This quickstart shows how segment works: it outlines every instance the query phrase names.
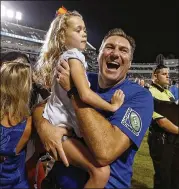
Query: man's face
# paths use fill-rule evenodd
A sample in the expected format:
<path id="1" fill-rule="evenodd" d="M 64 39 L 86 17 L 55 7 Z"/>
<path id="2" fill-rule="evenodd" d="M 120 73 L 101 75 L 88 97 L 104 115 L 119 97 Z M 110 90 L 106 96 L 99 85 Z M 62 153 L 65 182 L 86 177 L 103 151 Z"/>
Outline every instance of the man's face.
<path id="1" fill-rule="evenodd" d="M 163 87 L 167 86 L 168 84 L 169 86 L 169 69 L 168 68 L 164 68 L 162 69 L 161 69 L 159 73 L 155 74 L 154 73 L 155 81 L 156 83 Z"/>
<path id="2" fill-rule="evenodd" d="M 145 82 L 144 79 L 142 79 L 140 80 L 140 84 L 143 88 L 145 86 Z"/>
<path id="3" fill-rule="evenodd" d="M 123 37 L 119 36 L 112 36 L 108 38 L 107 38 L 105 42 L 102 44 L 98 58 L 99 68 L 99 83 L 100 87 L 105 88 L 113 86 L 119 83 L 125 78 L 129 68 L 130 68 L 131 64 L 131 47 L 129 41 Z"/>

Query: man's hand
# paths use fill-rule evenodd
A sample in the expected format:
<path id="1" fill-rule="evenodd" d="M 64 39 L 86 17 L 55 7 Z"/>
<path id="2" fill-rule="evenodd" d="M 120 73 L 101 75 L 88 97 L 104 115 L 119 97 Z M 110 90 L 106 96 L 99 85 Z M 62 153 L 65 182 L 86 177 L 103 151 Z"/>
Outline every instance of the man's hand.
<path id="1" fill-rule="evenodd" d="M 58 127 L 56 127 L 51 124 L 45 119 L 42 117 L 43 109 L 44 111 L 44 106 L 41 105 L 41 106 L 36 107 L 33 112 L 33 121 L 41 140 L 44 146 L 47 151 L 52 152 L 53 156 L 55 160 L 58 160 L 58 154 L 60 158 L 66 166 L 69 166 L 69 164 L 62 146 L 62 140 L 61 140 L 64 135 L 70 135 L 70 134 L 66 128 Z"/>
<path id="2" fill-rule="evenodd" d="M 73 83 L 70 76 L 70 68 L 68 63 L 64 60 L 60 60 L 60 63 L 57 65 L 56 70 L 57 81 L 65 91 L 69 91 L 72 88 L 73 84 Z"/>

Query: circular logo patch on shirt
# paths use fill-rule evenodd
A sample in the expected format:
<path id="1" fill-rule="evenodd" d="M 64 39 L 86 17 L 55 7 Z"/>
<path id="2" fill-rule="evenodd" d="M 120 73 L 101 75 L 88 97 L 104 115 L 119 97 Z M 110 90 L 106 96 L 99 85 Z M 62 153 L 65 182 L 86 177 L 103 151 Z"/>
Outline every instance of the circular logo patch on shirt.
<path id="1" fill-rule="evenodd" d="M 129 107 L 126 112 L 123 118 L 122 119 L 121 123 L 133 133 L 134 135 L 139 136 L 142 126 L 142 121 L 140 116 L 139 113 L 136 112 L 136 111 Z"/>
<path id="2" fill-rule="evenodd" d="M 130 122 L 133 129 L 137 132 L 139 132 L 141 127 L 141 122 L 139 117 L 134 111 L 132 112 L 131 112 L 130 116 L 129 120 L 130 118 Z"/>

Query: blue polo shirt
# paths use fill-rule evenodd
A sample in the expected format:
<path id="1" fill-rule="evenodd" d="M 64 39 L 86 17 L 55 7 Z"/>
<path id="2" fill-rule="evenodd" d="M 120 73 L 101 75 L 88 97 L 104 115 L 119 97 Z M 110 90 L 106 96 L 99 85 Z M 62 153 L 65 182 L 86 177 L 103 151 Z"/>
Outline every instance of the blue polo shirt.
<path id="1" fill-rule="evenodd" d="M 146 89 L 137 84 L 126 79 L 121 83 L 111 88 L 101 89 L 98 85 L 98 78 L 97 74 L 89 73 L 88 76 L 89 81 L 91 84 L 91 89 L 99 95 L 106 101 L 110 102 L 112 96 L 117 89 L 121 89 L 125 95 L 124 103 L 115 113 L 98 110 L 111 124 L 116 126 L 131 139 L 134 144 L 110 165 L 111 172 L 109 180 L 105 188 L 129 188 L 130 186 L 132 175 L 132 167 L 134 159 L 136 152 L 139 147 L 146 132 L 151 122 L 153 110 L 153 99 L 151 93 Z M 63 164 L 58 162 L 55 165 L 52 171 L 55 173 L 55 177 L 56 181 L 61 188 L 83 188 L 84 185 L 88 178 L 88 174 L 82 170 L 73 166 L 66 168 Z"/>

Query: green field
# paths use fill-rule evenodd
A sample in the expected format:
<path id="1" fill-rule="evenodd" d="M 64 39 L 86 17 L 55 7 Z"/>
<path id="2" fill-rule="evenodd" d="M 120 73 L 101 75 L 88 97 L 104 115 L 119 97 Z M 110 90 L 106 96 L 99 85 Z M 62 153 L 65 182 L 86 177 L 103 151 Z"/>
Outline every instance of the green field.
<path id="1" fill-rule="evenodd" d="M 132 184 L 132 188 L 141 189 L 153 188 L 153 176 L 154 172 L 151 158 L 150 158 L 148 145 L 147 142 L 147 134 L 146 134 L 140 147 L 140 148 L 135 157 L 135 159 L 133 167 L 133 175 Z"/>

